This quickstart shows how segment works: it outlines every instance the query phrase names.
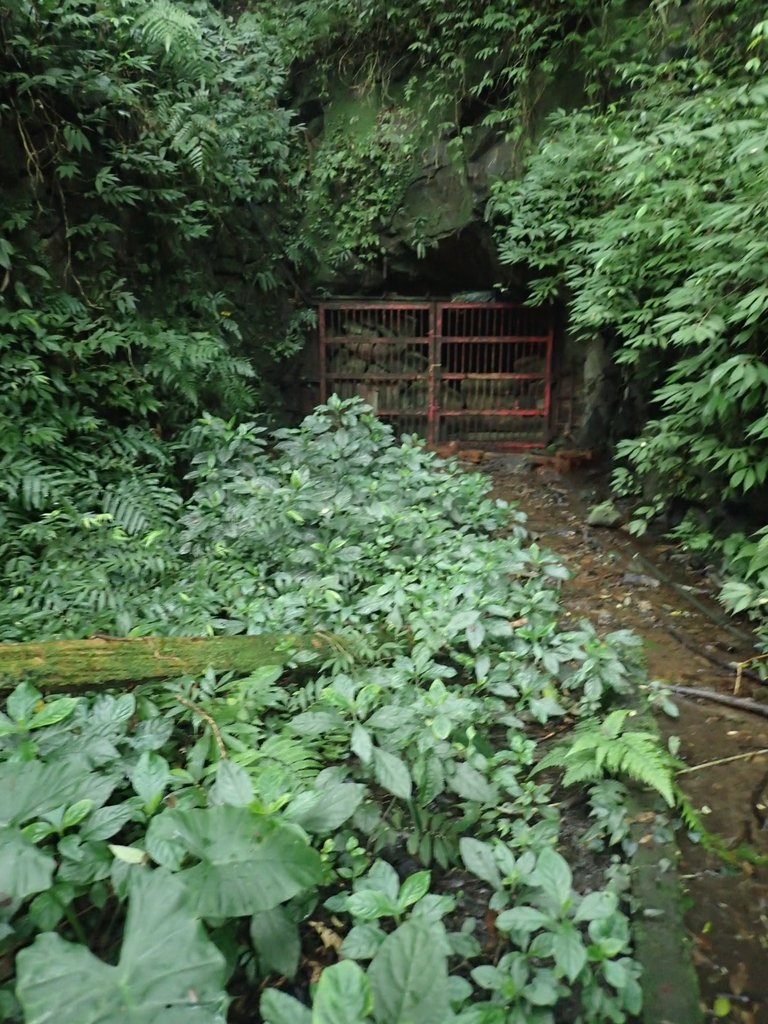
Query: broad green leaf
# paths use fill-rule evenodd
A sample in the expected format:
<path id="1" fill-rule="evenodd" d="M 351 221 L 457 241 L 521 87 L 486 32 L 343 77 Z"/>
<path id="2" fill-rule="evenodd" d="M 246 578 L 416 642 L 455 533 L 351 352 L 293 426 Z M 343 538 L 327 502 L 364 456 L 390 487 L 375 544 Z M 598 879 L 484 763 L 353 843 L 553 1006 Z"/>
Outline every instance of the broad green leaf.
<path id="1" fill-rule="evenodd" d="M 608 890 L 588 893 L 581 901 L 574 916 L 576 922 L 596 920 L 608 917 L 616 911 L 618 904 L 616 894 Z"/>
<path id="2" fill-rule="evenodd" d="M 369 889 L 377 890 L 386 894 L 395 904 L 400 890 L 400 880 L 396 870 L 387 860 L 377 859 L 373 864 L 367 874 L 355 884 L 356 890 Z"/>
<path id="3" fill-rule="evenodd" d="M 404 800 L 410 799 L 412 791 L 412 780 L 406 764 L 398 757 L 378 747 L 373 750 L 374 773 L 376 780 L 383 788 L 393 795 Z"/>
<path id="4" fill-rule="evenodd" d="M 606 981 L 619 992 L 626 988 L 630 975 L 626 963 L 621 960 L 606 960 L 603 965 L 603 973 Z"/>
<path id="5" fill-rule="evenodd" d="M 90 773 L 87 761 L 83 757 L 66 761 L 47 764 L 37 761 L 31 761 L 23 764 L 7 762 L 0 765 L 0 824 L 13 822 L 20 823 L 50 812 L 64 805 L 68 805 L 88 796 L 88 789 L 98 778 Z"/>
<path id="6" fill-rule="evenodd" d="M 89 815 L 93 807 L 93 801 L 90 799 L 83 799 L 66 808 L 61 824 L 62 830 L 73 828 Z"/>
<path id="7" fill-rule="evenodd" d="M 269 988 L 262 995 L 260 1001 L 260 1012 L 265 1024 L 312 1024 L 312 1013 L 310 1009 L 293 997 L 273 988 Z"/>
<path id="8" fill-rule="evenodd" d="M 176 869 L 180 863 L 179 851 L 200 862 L 181 871 L 178 876 L 186 884 L 200 916 L 214 918 L 246 916 L 275 907 L 302 891 L 318 885 L 324 872 L 319 854 L 308 845 L 303 835 L 298 829 L 255 814 L 246 808 L 222 805 L 203 809 L 167 810 L 153 818 L 147 832 L 146 843 L 149 854 L 161 864 Z"/>
<path id="9" fill-rule="evenodd" d="M 28 682 L 25 681 L 17 686 L 7 698 L 6 709 L 9 716 L 14 722 L 28 722 L 34 715 L 37 709 L 42 703 L 42 694 Z"/>
<path id="10" fill-rule="evenodd" d="M 565 859 L 551 847 L 545 847 L 538 856 L 535 870 L 530 879 L 531 884 L 541 887 L 556 903 L 561 910 L 570 898 L 572 881 L 571 871 Z"/>
<path id="11" fill-rule="evenodd" d="M 68 883 L 59 882 L 41 892 L 31 901 L 29 908 L 29 917 L 40 932 L 53 931 L 64 916 L 66 906 L 71 902 L 75 895 L 75 888 Z"/>
<path id="12" fill-rule="evenodd" d="M 75 697 L 62 697 L 44 705 L 36 711 L 28 723 L 29 730 L 37 729 L 56 724 L 64 720 L 72 714 L 81 700 Z"/>
<path id="13" fill-rule="evenodd" d="M 364 765 L 370 763 L 373 753 L 373 743 L 369 732 L 357 722 L 353 728 L 350 743 L 350 747 Z"/>
<path id="14" fill-rule="evenodd" d="M 534 975 L 530 983 L 526 985 L 523 991 L 526 999 L 535 1006 L 554 1006 L 559 1000 L 561 987 L 558 983 L 555 972 L 545 969 L 538 969 Z"/>
<path id="15" fill-rule="evenodd" d="M 366 788 L 360 783 L 337 783 L 315 790 L 306 790 L 293 799 L 284 812 L 286 818 L 302 827 L 308 832 L 321 835 L 334 832 L 352 816 L 364 798 Z"/>
<path id="16" fill-rule="evenodd" d="M 82 825 L 80 829 L 80 836 L 85 840 L 102 840 L 111 838 L 130 820 L 133 812 L 131 807 L 126 804 L 120 804 L 101 807 L 94 811 Z"/>
<path id="17" fill-rule="evenodd" d="M 443 944 L 435 927 L 415 919 L 407 922 L 387 937 L 371 963 L 368 973 L 373 992 L 377 1024 L 442 1024 L 450 1017 L 446 959 Z"/>
<path id="18" fill-rule="evenodd" d="M 486 804 L 492 804 L 498 802 L 498 788 L 487 781 L 485 777 L 476 769 L 465 762 L 458 764 L 456 772 L 449 780 L 449 785 L 461 798 Z"/>
<path id="19" fill-rule="evenodd" d="M 431 872 L 427 871 L 421 871 L 408 876 L 404 881 L 400 890 L 398 898 L 398 904 L 400 912 L 417 902 L 425 896 L 429 890 L 431 879 Z"/>
<path id="20" fill-rule="evenodd" d="M 462 837 L 459 844 L 460 852 L 464 864 L 468 871 L 489 884 L 496 890 L 500 890 L 502 886 L 502 879 L 496 861 L 492 844 L 469 837 Z"/>
<path id="21" fill-rule="evenodd" d="M 218 761 L 216 768 L 215 780 L 210 792 L 210 804 L 223 804 L 235 806 L 247 806 L 254 800 L 253 786 L 250 777 L 245 769 L 228 759 Z"/>
<path id="22" fill-rule="evenodd" d="M 579 933 L 569 921 L 560 926 L 558 933 L 554 935 L 553 951 L 556 967 L 562 971 L 572 984 L 587 962 L 587 952 Z"/>
<path id="23" fill-rule="evenodd" d="M 384 917 L 395 917 L 399 911 L 398 904 L 386 894 L 377 890 L 364 889 L 352 894 L 347 901 L 347 910 L 354 918 L 364 921 L 372 921 Z"/>
<path id="24" fill-rule="evenodd" d="M 217 1024 L 224 1004 L 225 961 L 218 949 L 207 939 L 198 920 L 189 912 L 186 892 L 178 880 L 164 870 L 149 871 L 134 869 L 122 948 L 117 966 L 108 965 L 83 947 L 67 942 L 54 933 L 39 934 L 32 945 L 17 956 L 18 976 L 17 994 L 24 1011 L 26 1024 L 106 1024 L 116 1021 L 132 1024 Z"/>
<path id="25" fill-rule="evenodd" d="M 363 1024 L 372 1012 L 373 1002 L 370 982 L 365 973 L 355 962 L 347 960 L 328 967 L 323 971 L 313 999 L 312 1016 L 312 1024 Z"/>
<path id="26" fill-rule="evenodd" d="M 0 827 L 0 904 L 4 900 L 24 899 L 34 893 L 43 892 L 50 888 L 56 864 L 53 858 L 39 849 L 24 835 L 15 828 Z"/>
<path id="27" fill-rule="evenodd" d="M 504 982 L 504 974 L 500 969 L 490 964 L 485 964 L 472 969 L 471 976 L 477 985 L 485 990 L 494 991 L 500 990 Z"/>
<path id="28" fill-rule="evenodd" d="M 536 908 L 528 906 L 516 906 L 499 914 L 496 920 L 496 927 L 502 931 L 519 931 L 530 933 L 546 926 L 551 923 L 551 918 Z"/>
<path id="29" fill-rule="evenodd" d="M 163 794 L 171 779 L 170 771 L 168 763 L 162 756 L 153 751 L 145 751 L 141 755 L 137 764 L 130 774 L 130 780 L 135 792 L 141 799 L 146 806 L 156 803 Z"/>
<path id="30" fill-rule="evenodd" d="M 353 926 L 345 937 L 341 949 L 341 955 L 348 959 L 361 960 L 370 959 L 376 954 L 387 934 L 377 925 L 370 923 L 366 923 Z"/>
<path id="31" fill-rule="evenodd" d="M 300 957 L 300 938 L 297 924 L 289 915 L 284 907 L 279 906 L 272 909 L 254 914 L 250 924 L 250 937 L 262 967 L 289 978 L 295 975 Z"/>

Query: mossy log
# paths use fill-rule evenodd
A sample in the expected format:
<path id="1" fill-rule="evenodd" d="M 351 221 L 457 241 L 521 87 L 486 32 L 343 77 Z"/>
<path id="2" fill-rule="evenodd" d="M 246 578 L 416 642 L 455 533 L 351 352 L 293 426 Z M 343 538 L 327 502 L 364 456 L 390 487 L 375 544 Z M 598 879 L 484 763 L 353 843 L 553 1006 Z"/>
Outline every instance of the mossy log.
<path id="1" fill-rule="evenodd" d="M 200 676 L 210 667 L 218 671 L 230 671 L 246 674 L 264 665 L 282 664 L 298 649 L 322 649 L 326 644 L 320 638 L 265 635 L 204 638 L 107 638 L 0 644 L 0 690 L 8 690 L 25 678 L 44 690 L 63 690 L 82 689 L 109 684 L 124 687 L 144 682 L 170 679 L 185 675 Z"/>

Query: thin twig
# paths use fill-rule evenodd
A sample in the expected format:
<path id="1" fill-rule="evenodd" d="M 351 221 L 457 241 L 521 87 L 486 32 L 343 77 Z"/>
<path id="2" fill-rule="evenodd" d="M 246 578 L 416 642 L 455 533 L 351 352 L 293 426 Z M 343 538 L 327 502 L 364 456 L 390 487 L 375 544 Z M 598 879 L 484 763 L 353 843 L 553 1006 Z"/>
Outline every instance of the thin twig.
<path id="1" fill-rule="evenodd" d="M 761 748 L 757 750 L 749 751 L 734 755 L 709 761 L 682 769 L 675 774 L 679 775 L 686 774 L 706 768 L 717 766 L 744 759 L 764 754 L 768 754 L 768 748 Z"/>
<path id="2" fill-rule="evenodd" d="M 211 715 L 195 704 L 191 701 L 181 696 L 177 695 L 176 700 L 181 704 L 191 710 L 201 718 L 208 723 L 213 733 L 221 759 L 226 759 L 227 755 L 226 750 L 221 733 L 217 724 Z"/>

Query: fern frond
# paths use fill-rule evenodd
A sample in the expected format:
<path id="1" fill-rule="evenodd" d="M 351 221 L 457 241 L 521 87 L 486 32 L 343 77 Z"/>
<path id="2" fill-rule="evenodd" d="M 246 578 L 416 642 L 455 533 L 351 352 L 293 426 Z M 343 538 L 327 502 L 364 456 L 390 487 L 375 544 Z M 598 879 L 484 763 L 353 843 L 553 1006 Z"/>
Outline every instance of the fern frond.
<path id="1" fill-rule="evenodd" d="M 665 749 L 657 736 L 652 733 L 627 728 L 627 723 L 632 715 L 631 711 L 623 709 L 612 713 L 604 720 L 591 719 L 583 721 L 575 729 L 570 743 L 559 744 L 551 750 L 532 771 L 536 772 L 555 767 L 565 768 L 563 784 L 567 785 L 598 780 L 607 776 L 625 776 L 659 793 L 671 808 L 677 801 L 677 790 L 674 779 L 674 772 L 678 764 Z"/>
<path id="2" fill-rule="evenodd" d="M 262 744 L 259 750 L 259 760 L 267 760 L 275 762 L 287 771 L 296 786 L 305 786 L 311 783 L 322 768 L 322 763 L 317 754 L 302 741 L 292 737 L 278 734 L 270 737 Z"/>
<path id="3" fill-rule="evenodd" d="M 155 0 L 135 22 L 135 29 L 152 45 L 162 47 L 168 54 L 173 50 L 181 52 L 188 50 L 201 40 L 201 29 L 198 20 L 170 0 Z"/>

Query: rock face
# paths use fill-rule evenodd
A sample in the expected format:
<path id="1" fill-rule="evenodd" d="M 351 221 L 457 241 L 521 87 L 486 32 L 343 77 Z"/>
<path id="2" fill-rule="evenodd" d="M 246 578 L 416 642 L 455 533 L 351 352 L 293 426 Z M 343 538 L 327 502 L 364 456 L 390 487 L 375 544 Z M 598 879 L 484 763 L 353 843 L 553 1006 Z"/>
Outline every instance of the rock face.
<path id="1" fill-rule="evenodd" d="M 444 296 L 460 290 L 490 288 L 499 283 L 515 285 L 517 276 L 499 263 L 485 211 L 493 180 L 512 177 L 519 172 L 520 161 L 516 145 L 502 138 L 499 132 L 482 126 L 467 127 L 462 137 L 445 138 L 441 133 L 442 113 L 432 111 L 412 98 L 407 102 L 395 90 L 383 100 L 373 90 L 358 96 L 353 87 L 338 83 L 323 105 L 323 115 L 314 117 L 307 131 L 315 163 L 309 174 L 317 180 L 328 172 L 321 170 L 331 148 L 345 152 L 329 186 L 326 214 L 360 185 L 354 174 L 354 160 L 382 159 L 381 179 L 369 182 L 370 203 L 377 206 L 377 216 L 370 225 L 380 252 L 369 260 L 340 260 L 333 250 L 339 236 L 322 223 L 322 213 L 310 230 L 321 253 L 315 285 L 335 294 L 382 294 L 390 292 Z M 365 189 L 354 198 L 365 201 Z"/>
<path id="2" fill-rule="evenodd" d="M 307 132 L 315 164 L 309 175 L 321 179 L 328 161 L 343 153 L 328 182 L 322 213 L 308 211 L 320 260 L 309 290 L 330 295 L 449 297 L 459 293 L 499 289 L 508 299 L 525 300 L 527 269 L 501 265 L 486 212 L 493 182 L 515 178 L 523 172 L 523 153 L 542 129 L 546 114 L 556 107 L 578 106 L 583 97 L 582 83 L 574 76 L 543 88 L 524 134 L 510 142 L 510 125 L 491 127 L 482 123 L 486 108 L 478 111 L 476 124 L 463 124 L 460 135 L 444 136 L 443 127 L 452 117 L 446 111 L 429 111 L 426 96 L 422 102 L 390 83 L 385 98 L 374 87 L 363 91 L 339 81 L 323 100 L 313 99 Z M 555 311 L 554 405 L 550 421 L 550 436 L 562 436 L 577 446 L 600 451 L 622 430 L 618 421 L 622 387 L 612 360 L 611 344 L 598 336 L 587 344 L 568 338 L 564 307 Z M 377 212 L 367 226 L 372 240 L 368 259 L 339 257 L 340 238 L 347 226 L 342 216 L 337 226 L 330 223 L 346 200 L 351 216 L 369 197 Z M 371 174 L 370 160 L 381 159 L 381 175 Z M 366 177 L 364 186 L 353 170 L 356 160 Z"/>

